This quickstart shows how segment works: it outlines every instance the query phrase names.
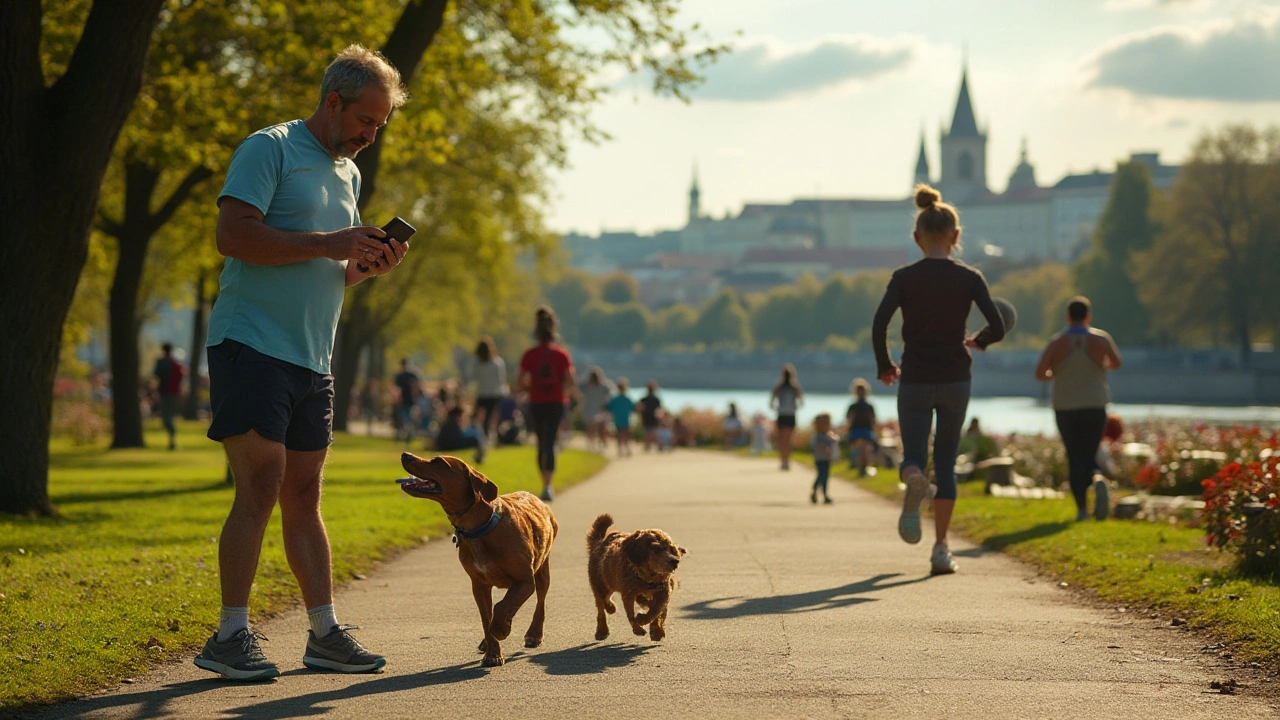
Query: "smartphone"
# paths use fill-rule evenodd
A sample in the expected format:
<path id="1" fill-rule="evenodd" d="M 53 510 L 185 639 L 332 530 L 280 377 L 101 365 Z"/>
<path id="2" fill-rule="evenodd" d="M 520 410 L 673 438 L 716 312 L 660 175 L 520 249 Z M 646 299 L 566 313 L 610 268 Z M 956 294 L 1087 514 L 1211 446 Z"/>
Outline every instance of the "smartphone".
<path id="1" fill-rule="evenodd" d="M 386 244 L 389 238 L 393 238 L 402 243 L 406 243 L 416 231 L 416 229 L 400 217 L 396 216 L 381 229 L 386 233 L 388 237 L 380 238 Z"/>
<path id="2" fill-rule="evenodd" d="M 387 235 L 382 238 L 377 238 L 387 245 L 392 238 L 402 243 L 407 242 L 416 231 L 414 227 L 400 217 L 396 216 L 384 226 L 381 228 Z M 369 268 L 357 262 L 357 268 L 362 272 L 368 272 Z M 378 266 L 381 264 L 375 261 L 374 265 Z"/>

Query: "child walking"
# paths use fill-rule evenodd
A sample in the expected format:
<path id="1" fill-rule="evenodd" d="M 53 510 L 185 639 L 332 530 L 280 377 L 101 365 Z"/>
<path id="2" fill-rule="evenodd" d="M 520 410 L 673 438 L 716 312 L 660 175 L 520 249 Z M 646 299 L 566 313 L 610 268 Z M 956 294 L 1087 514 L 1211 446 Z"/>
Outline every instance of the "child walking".
<path id="1" fill-rule="evenodd" d="M 897 403 L 903 448 L 902 477 L 907 488 L 898 529 L 903 541 L 914 544 L 922 540 L 920 506 L 929 492 L 929 482 L 923 472 L 928 460 L 930 430 L 937 415 L 933 450 L 936 486 L 934 505 L 936 540 L 931 555 L 932 574 L 954 573 L 958 568 L 947 545 L 947 533 L 956 500 L 955 460 L 969 400 L 972 358 L 968 348 L 982 350 L 1003 338 L 1005 328 L 982 273 L 951 256 L 958 251 L 961 229 L 955 207 L 941 201 L 941 194 L 923 183 L 916 187 L 915 202 L 918 208 L 913 236 L 924 258 L 895 271 L 873 321 L 872 336 L 880 380 L 888 385 L 900 381 Z M 900 308 L 903 314 L 901 367 L 895 364 L 888 353 L 886 338 L 889 321 Z M 974 336 L 966 336 L 966 318 L 975 302 L 988 324 Z"/>
<path id="2" fill-rule="evenodd" d="M 831 428 L 831 417 L 829 413 L 821 413 L 814 418 L 814 431 L 810 444 L 815 467 L 817 473 L 810 496 L 811 503 L 817 504 L 817 494 L 821 489 L 824 505 L 833 503 L 827 490 L 831 462 L 839 455 L 839 438 Z"/>
<path id="3" fill-rule="evenodd" d="M 608 400 L 605 407 L 612 414 L 616 433 L 617 453 L 619 457 L 631 456 L 630 441 L 631 418 L 637 404 L 628 396 L 629 384 L 627 378 L 620 378 L 617 382 L 617 394 Z"/>
<path id="4" fill-rule="evenodd" d="M 864 378 L 856 378 L 850 387 L 857 399 L 847 408 L 846 419 L 848 426 L 848 438 L 852 452 L 856 455 L 860 478 L 876 473 L 873 465 L 868 473 L 868 458 L 876 449 L 876 440 L 875 431 L 876 417 L 874 408 L 867 400 L 871 387 Z"/>

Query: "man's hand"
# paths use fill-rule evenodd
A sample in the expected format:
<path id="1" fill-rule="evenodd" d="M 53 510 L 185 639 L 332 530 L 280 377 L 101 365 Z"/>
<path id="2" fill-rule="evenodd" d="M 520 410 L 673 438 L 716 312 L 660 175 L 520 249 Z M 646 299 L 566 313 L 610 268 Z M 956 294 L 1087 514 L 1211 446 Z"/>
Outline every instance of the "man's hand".
<path id="1" fill-rule="evenodd" d="M 409 249 L 409 242 L 402 243 L 392 238 L 387 244 L 379 243 L 379 253 L 369 266 L 368 275 L 383 275 L 391 271 L 403 260 Z"/>
<path id="2" fill-rule="evenodd" d="M 967 337 L 964 341 L 964 345 L 969 348 L 975 349 L 979 351 L 985 351 L 985 348 L 978 345 L 976 341 L 976 334 L 975 336 Z"/>
<path id="3" fill-rule="evenodd" d="M 372 226 L 358 226 L 330 233 L 325 236 L 325 256 L 336 261 L 353 260 L 367 266 L 372 262 L 382 257 L 384 245 L 380 239 L 387 234 L 380 228 Z"/>

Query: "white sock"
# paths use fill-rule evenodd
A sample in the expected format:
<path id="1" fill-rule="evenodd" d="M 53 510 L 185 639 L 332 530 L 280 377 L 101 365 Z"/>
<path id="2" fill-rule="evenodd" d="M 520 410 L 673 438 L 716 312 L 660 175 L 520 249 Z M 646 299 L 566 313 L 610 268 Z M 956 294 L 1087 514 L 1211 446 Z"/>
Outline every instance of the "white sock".
<path id="1" fill-rule="evenodd" d="M 217 642 L 224 642 L 240 631 L 248 629 L 248 607 L 233 607 L 221 606 L 220 622 L 217 637 Z"/>
<path id="2" fill-rule="evenodd" d="M 335 606 L 331 604 L 314 607 L 308 610 L 308 616 L 312 633 L 317 639 L 325 636 L 338 624 L 334 607 Z"/>

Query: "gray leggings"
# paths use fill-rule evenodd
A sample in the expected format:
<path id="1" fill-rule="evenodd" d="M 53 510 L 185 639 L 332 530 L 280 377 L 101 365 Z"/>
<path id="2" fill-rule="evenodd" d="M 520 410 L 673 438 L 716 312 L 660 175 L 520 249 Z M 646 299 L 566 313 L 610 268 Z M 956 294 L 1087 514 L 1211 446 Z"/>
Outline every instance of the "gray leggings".
<path id="1" fill-rule="evenodd" d="M 903 384 L 899 387 L 897 403 L 904 458 L 902 467 L 915 466 L 923 471 L 927 466 L 929 454 L 929 439 L 935 412 L 937 416 L 937 427 L 933 451 L 935 481 L 937 488 L 936 499 L 953 500 L 958 496 L 954 468 L 970 394 L 970 381 L 957 383 L 933 384 Z"/>

